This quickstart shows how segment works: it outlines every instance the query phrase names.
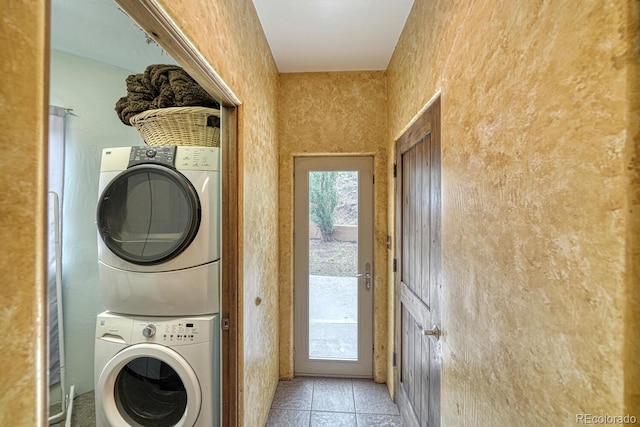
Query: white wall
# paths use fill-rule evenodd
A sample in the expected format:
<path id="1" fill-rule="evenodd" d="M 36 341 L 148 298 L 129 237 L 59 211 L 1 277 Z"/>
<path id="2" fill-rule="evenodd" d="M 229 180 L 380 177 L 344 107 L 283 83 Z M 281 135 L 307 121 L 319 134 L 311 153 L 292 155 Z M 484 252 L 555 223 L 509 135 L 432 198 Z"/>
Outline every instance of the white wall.
<path id="1" fill-rule="evenodd" d="M 134 128 L 124 125 L 119 119 L 114 109 L 116 101 L 126 94 L 125 78 L 133 72 L 52 50 L 51 59 L 50 92 L 50 104 L 72 109 L 71 113 L 67 114 L 66 131 L 65 178 L 63 216 L 62 272 L 67 378 L 67 386 L 76 385 L 76 395 L 93 390 L 93 365 L 95 318 L 103 309 L 100 294 L 97 264 L 97 236 L 95 222 L 101 150 L 109 147 L 145 144 Z"/>

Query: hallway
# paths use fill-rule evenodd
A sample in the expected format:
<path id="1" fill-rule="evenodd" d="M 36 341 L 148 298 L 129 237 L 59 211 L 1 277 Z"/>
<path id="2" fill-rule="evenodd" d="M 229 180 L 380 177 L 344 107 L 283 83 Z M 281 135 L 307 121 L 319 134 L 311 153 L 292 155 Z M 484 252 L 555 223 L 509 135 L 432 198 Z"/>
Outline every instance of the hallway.
<path id="1" fill-rule="evenodd" d="M 403 426 L 397 407 L 390 398 L 386 384 L 379 384 L 367 379 L 324 378 L 298 377 L 291 380 L 280 380 L 270 410 L 267 425 L 273 427 L 294 426 L 326 427 Z"/>

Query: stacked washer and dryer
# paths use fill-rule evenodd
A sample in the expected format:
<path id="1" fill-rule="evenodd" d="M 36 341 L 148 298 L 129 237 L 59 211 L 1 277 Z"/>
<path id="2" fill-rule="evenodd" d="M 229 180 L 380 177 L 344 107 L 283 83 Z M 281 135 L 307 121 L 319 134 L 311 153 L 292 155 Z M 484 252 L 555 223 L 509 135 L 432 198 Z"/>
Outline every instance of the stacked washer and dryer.
<path id="1" fill-rule="evenodd" d="M 100 285 L 105 312 L 97 316 L 94 371 L 97 427 L 146 426 L 211 427 L 220 425 L 220 197 L 219 148 L 198 146 L 135 146 L 105 149 L 102 154 L 97 215 Z"/>

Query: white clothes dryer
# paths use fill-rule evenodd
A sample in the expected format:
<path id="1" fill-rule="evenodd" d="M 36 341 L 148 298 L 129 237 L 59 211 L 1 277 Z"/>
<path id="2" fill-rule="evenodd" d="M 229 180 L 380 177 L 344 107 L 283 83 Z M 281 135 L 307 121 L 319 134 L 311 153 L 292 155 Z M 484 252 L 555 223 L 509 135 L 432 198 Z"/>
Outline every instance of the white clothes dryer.
<path id="1" fill-rule="evenodd" d="M 117 313 L 139 315 L 166 315 L 173 316 L 206 314 L 219 312 L 220 199 L 219 147 L 169 146 L 163 147 L 135 146 L 104 149 L 102 155 L 97 212 L 99 274 L 103 303 L 106 309 Z"/>
<path id="2" fill-rule="evenodd" d="M 221 425 L 220 378 L 220 328 L 218 315 L 178 318 L 120 316 L 105 311 L 97 316 L 94 371 L 96 422 L 97 427 L 136 427 L 159 426 L 194 427 L 216 427 Z"/>

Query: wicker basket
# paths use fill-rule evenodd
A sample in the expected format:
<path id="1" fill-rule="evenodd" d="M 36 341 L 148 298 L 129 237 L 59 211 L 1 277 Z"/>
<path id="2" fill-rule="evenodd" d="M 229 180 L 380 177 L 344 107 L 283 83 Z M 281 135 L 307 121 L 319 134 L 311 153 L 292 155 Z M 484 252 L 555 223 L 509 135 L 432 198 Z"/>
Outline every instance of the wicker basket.
<path id="1" fill-rule="evenodd" d="M 220 117 L 220 110 L 202 107 L 171 107 L 159 109 L 148 110 L 131 117 L 130 122 L 139 132 L 147 145 L 154 146 L 179 145 L 184 146 L 211 146 L 218 147 L 220 142 L 220 128 L 209 125 L 211 116 Z"/>

